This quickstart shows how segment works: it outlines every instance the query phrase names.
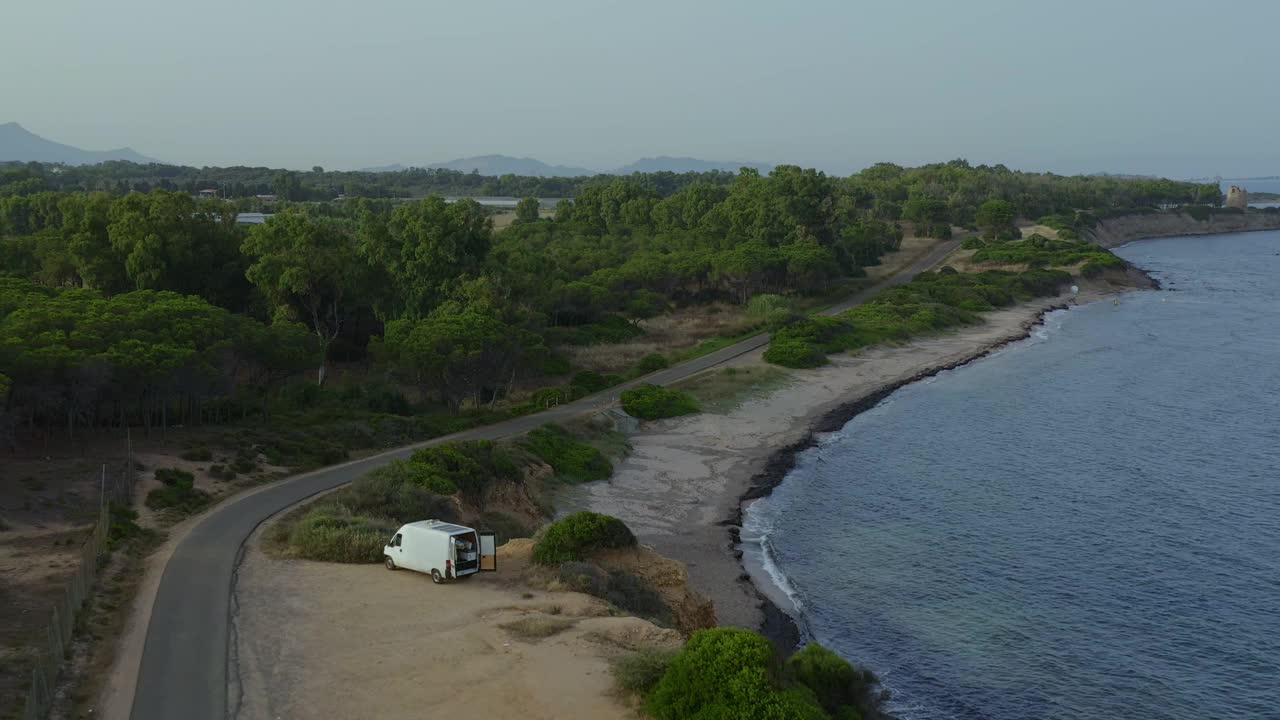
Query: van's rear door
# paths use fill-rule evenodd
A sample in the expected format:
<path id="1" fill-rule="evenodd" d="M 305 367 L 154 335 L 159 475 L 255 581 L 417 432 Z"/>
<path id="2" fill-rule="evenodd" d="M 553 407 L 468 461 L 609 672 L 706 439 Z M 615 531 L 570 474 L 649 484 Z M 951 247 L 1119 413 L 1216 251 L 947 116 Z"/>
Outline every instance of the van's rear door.
<path id="1" fill-rule="evenodd" d="M 497 571 L 496 535 L 492 532 L 479 532 L 480 555 L 479 562 L 479 571 Z"/>

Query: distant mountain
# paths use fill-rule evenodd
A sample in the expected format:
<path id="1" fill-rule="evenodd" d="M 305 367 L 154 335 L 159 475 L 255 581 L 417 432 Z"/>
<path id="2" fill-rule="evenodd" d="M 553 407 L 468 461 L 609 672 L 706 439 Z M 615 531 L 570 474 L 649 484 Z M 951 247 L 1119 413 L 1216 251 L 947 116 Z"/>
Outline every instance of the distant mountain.
<path id="1" fill-rule="evenodd" d="M 126 147 L 108 151 L 89 151 L 49 140 L 32 133 L 15 122 L 0 124 L 0 161 L 31 161 L 68 164 L 73 165 L 94 164 L 112 160 L 124 160 L 142 164 L 158 162 Z"/>
<path id="2" fill-rule="evenodd" d="M 773 165 L 745 162 L 724 162 L 710 161 L 687 157 L 675 157 L 661 156 L 654 158 L 644 158 L 613 171 L 614 174 L 627 175 L 634 173 L 669 172 L 679 173 L 692 172 L 704 172 L 717 171 L 736 172 L 743 167 L 749 167 L 759 170 L 763 173 L 771 172 Z"/>
<path id="3" fill-rule="evenodd" d="M 398 163 L 393 164 L 361 168 L 361 172 L 371 172 L 375 173 L 390 172 L 399 172 L 410 168 L 409 167 Z"/>
<path id="4" fill-rule="evenodd" d="M 463 158 L 441 163 L 427 164 L 427 168 L 438 168 L 466 172 L 476 171 L 484 176 L 497 176 L 509 174 L 522 176 L 545 177 L 567 177 L 596 175 L 595 171 L 574 167 L 547 164 L 532 158 L 520 158 L 502 155 L 487 155 L 483 156 Z"/>
<path id="5" fill-rule="evenodd" d="M 541 177 L 565 177 L 590 176 L 602 173 L 582 168 L 547 164 L 534 158 L 520 158 L 502 155 L 487 155 L 453 160 L 448 162 L 412 166 L 416 167 L 440 168 L 464 172 L 477 171 L 480 175 L 493 176 L 508 174 Z M 744 162 L 716 162 L 687 157 L 662 157 L 645 158 L 606 173 L 620 175 L 666 171 L 675 173 L 721 171 L 736 172 L 743 167 L 751 167 L 766 173 L 773 169 L 773 165 Z M 408 166 L 397 163 L 388 165 L 364 168 L 367 172 L 395 172 L 405 170 Z"/>

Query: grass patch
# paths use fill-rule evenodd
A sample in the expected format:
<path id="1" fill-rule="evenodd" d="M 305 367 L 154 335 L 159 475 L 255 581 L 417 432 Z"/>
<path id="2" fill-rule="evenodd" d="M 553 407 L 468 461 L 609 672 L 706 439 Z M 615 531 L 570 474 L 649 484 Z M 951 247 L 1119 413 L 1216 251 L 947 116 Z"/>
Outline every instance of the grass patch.
<path id="1" fill-rule="evenodd" d="M 620 393 L 623 410 L 634 417 L 645 420 L 654 420 L 680 416 L 699 412 L 699 405 L 694 397 L 684 392 L 646 383 Z"/>
<path id="2" fill-rule="evenodd" d="M 786 371 L 772 365 L 731 367 L 699 374 L 672 386 L 693 395 L 704 412 L 727 413 L 737 408 L 749 397 L 781 387 L 790 378 Z"/>
<path id="3" fill-rule="evenodd" d="M 538 640 L 553 636 L 567 630 L 575 624 L 575 620 L 554 616 L 528 616 L 521 619 L 499 625 L 503 629 L 519 639 L 528 640 Z"/>

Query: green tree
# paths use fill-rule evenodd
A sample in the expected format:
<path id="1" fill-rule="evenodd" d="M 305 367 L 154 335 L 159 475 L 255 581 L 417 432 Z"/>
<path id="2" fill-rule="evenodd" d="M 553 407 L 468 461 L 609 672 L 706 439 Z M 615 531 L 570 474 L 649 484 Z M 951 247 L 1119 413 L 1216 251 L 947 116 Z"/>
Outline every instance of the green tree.
<path id="1" fill-rule="evenodd" d="M 459 279 L 478 272 L 492 242 L 492 223 L 478 203 L 469 199 L 448 203 L 438 197 L 429 197 L 424 200 L 397 206 L 388 219 L 369 212 L 362 217 L 359 248 L 369 264 L 385 269 L 390 278 L 393 292 L 390 299 L 380 311 L 385 318 L 406 315 L 424 317 L 447 296 L 453 284 Z"/>
<path id="2" fill-rule="evenodd" d="M 469 398 L 478 406 L 496 403 L 500 393 L 514 383 L 519 366 L 534 353 L 545 348 L 537 335 L 506 324 L 493 314 L 472 308 L 459 308 L 451 304 L 422 319 L 404 318 L 387 323 L 384 335 L 377 349 L 378 356 L 391 364 L 420 387 L 425 395 L 435 395 L 455 413 Z"/>
<path id="3" fill-rule="evenodd" d="M 245 276 L 259 288 L 275 308 L 277 317 L 302 321 L 315 334 L 320 346 L 320 366 L 317 373 L 318 383 L 323 384 L 330 347 L 367 294 L 371 275 L 369 266 L 357 251 L 353 234 L 345 223 L 325 218 L 314 218 L 297 211 L 288 211 L 276 215 L 263 224 L 254 226 L 242 247 L 244 253 L 253 260 Z"/>
<path id="4" fill-rule="evenodd" d="M 515 209 L 515 223 L 532 223 L 539 221 L 540 204 L 536 198 L 532 197 L 525 197 L 518 202 Z"/>
<path id="5" fill-rule="evenodd" d="M 1017 234 L 1017 230 L 1015 225 L 1016 213 L 1014 206 L 1009 202 L 998 199 L 990 199 L 978 207 L 975 217 L 975 222 L 986 238 L 1008 238 Z"/>

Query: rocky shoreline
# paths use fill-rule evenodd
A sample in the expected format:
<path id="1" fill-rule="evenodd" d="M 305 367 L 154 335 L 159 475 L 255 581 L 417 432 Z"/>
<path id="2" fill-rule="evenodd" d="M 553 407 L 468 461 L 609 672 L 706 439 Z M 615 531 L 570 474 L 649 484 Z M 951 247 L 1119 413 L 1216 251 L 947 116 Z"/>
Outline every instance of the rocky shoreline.
<path id="1" fill-rule="evenodd" d="M 960 359 L 927 368 L 909 377 L 894 381 L 846 402 L 824 413 L 814 420 L 802 439 L 778 449 L 767 460 L 763 469 L 751 478 L 749 486 L 739 497 L 737 509 L 721 523 L 727 526 L 737 559 L 742 559 L 740 531 L 750 502 L 770 495 L 794 468 L 799 454 L 817 445 L 820 434 L 838 431 L 855 417 L 871 409 L 903 387 L 974 362 L 1010 344 L 1029 338 L 1035 327 L 1043 326 L 1045 314 L 1071 307 L 1071 303 L 1058 303 L 1044 308 L 1032 319 L 1024 323 L 1021 334 L 1004 338 Z M 797 647 L 810 633 L 800 625 L 804 618 L 795 618 L 781 607 L 760 588 L 755 587 L 764 615 L 764 622 L 760 630 L 774 645 L 785 652 Z M 1151 279 L 1153 289 L 1158 289 L 1158 283 Z M 744 563 L 743 572 L 748 572 Z"/>

